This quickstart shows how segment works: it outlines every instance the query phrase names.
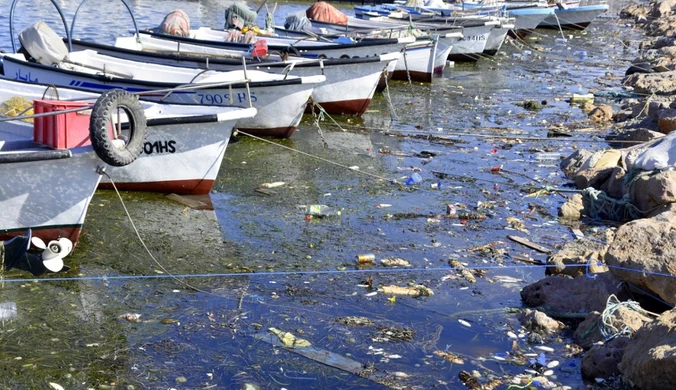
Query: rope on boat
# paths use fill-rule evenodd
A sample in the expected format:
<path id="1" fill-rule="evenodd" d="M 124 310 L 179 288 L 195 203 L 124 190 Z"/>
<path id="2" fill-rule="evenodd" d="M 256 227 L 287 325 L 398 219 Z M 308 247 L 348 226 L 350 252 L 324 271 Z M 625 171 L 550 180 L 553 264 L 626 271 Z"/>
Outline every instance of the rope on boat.
<path id="1" fill-rule="evenodd" d="M 389 76 L 387 70 L 387 66 L 383 71 L 383 73 L 381 77 L 383 77 L 385 81 L 385 93 L 386 99 L 390 108 L 390 113 L 391 119 L 396 120 L 400 119 L 399 118 L 394 107 L 390 93 L 389 82 Z"/>
<path id="2" fill-rule="evenodd" d="M 402 56 L 404 60 L 405 69 L 409 85 L 411 89 L 412 98 L 413 97 L 415 97 L 415 94 L 411 77 L 407 61 L 407 57 L 406 53 L 407 51 L 405 46 L 402 50 Z"/>

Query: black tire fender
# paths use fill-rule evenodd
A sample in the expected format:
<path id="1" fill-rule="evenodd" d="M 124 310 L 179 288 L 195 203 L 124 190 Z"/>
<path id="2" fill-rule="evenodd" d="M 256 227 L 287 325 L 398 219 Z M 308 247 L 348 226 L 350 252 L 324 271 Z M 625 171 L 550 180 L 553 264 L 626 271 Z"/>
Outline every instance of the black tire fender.
<path id="1" fill-rule="evenodd" d="M 90 137 L 92 146 L 98 157 L 109 165 L 119 167 L 131 164 L 141 154 L 146 132 L 146 117 L 137 97 L 124 90 L 118 89 L 103 92 L 93 107 L 90 122 Z M 111 117 L 119 107 L 125 112 L 128 119 L 128 139 L 122 141 L 111 139 L 110 128 L 115 125 Z"/>

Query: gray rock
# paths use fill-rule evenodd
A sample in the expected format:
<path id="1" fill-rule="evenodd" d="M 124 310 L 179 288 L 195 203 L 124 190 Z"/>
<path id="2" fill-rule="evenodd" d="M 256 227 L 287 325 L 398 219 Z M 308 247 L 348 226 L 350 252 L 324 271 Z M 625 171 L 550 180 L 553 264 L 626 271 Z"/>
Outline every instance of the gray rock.
<path id="1" fill-rule="evenodd" d="M 583 357 L 581 365 L 581 371 L 583 376 L 591 379 L 600 378 L 607 378 L 616 376 L 620 373 L 618 366 L 622 359 L 628 340 L 626 337 L 618 337 L 604 344 L 598 344 L 593 346 Z"/>
<path id="2" fill-rule="evenodd" d="M 623 85 L 633 86 L 636 93 L 657 94 L 668 95 L 676 93 L 676 71 L 665 72 L 648 74 L 642 74 L 636 73 L 624 78 Z"/>
<path id="3" fill-rule="evenodd" d="M 548 316 L 542 311 L 526 309 L 519 314 L 518 318 L 521 324 L 526 328 L 536 333 L 552 334 L 564 328 L 564 324 Z"/>
<path id="4" fill-rule="evenodd" d="M 625 224 L 618 229 L 614 240 L 611 244 L 605 256 L 605 262 L 609 267 L 612 273 L 620 279 L 642 288 L 652 291 L 671 304 L 676 304 L 676 283 L 673 278 L 676 274 L 676 213 L 662 213 L 659 217 L 639 219 Z M 664 274 L 668 276 L 658 275 L 654 273 Z"/>
<path id="5" fill-rule="evenodd" d="M 585 275 L 586 272 L 593 273 L 602 273 L 608 271 L 604 264 L 600 266 L 596 263 L 602 261 L 609 246 L 610 245 L 594 241 L 581 239 L 566 242 L 560 250 L 550 256 L 547 260 L 547 265 L 553 265 L 556 267 L 547 268 L 546 273 L 552 275 L 568 275 L 574 277 Z M 608 243 L 612 242 L 613 236 L 612 230 L 606 230 L 606 236 L 601 239 Z M 584 267 L 579 265 L 590 264 Z M 572 265 L 572 267 L 566 267 Z"/>
<path id="6" fill-rule="evenodd" d="M 619 369 L 627 380 L 640 389 L 673 389 L 676 382 L 676 338 L 676 308 L 662 314 L 658 320 L 644 326 L 637 331 L 625 348 L 623 357 L 619 365 Z"/>
<path id="7" fill-rule="evenodd" d="M 558 215 L 564 219 L 577 220 L 581 219 L 584 213 L 584 209 L 583 198 L 581 194 L 574 194 L 560 207 Z"/>
<path id="8" fill-rule="evenodd" d="M 607 298 L 612 294 L 616 295 L 620 300 L 628 299 L 629 293 L 623 283 L 616 277 L 607 271 L 606 273 L 598 274 L 593 279 L 585 276 L 574 278 L 569 278 L 557 276 L 550 276 L 523 288 L 520 294 L 523 302 L 528 306 L 538 308 L 546 312 L 550 316 L 578 314 L 605 310 Z"/>

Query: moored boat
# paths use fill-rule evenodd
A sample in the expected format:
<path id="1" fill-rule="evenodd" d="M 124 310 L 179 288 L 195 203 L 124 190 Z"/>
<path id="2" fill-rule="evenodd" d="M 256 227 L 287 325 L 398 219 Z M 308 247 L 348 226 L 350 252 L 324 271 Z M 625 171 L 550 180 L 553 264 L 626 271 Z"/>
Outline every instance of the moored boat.
<path id="1" fill-rule="evenodd" d="M 570 8 L 554 8 L 554 15 L 551 15 L 544 19 L 544 21 L 537 26 L 540 28 L 560 29 L 575 30 L 583 30 L 587 28 L 597 16 L 608 11 L 609 7 L 607 4 L 600 4 L 596 5 L 580 6 Z"/>
<path id="2" fill-rule="evenodd" d="M 256 108 L 247 108 L 164 104 L 141 101 L 142 114 L 147 125 L 146 136 L 141 147 L 141 155 L 133 165 L 119 167 L 101 163 L 106 169 L 106 175 L 100 184 L 100 188 L 111 188 L 110 181 L 114 182 L 118 189 L 185 194 L 207 194 L 213 186 L 235 123 L 242 118 L 253 117 L 256 112 Z M 67 106 L 71 100 L 93 102 L 98 98 L 98 94 L 72 88 L 0 79 L 0 103 L 18 97 L 29 100 L 37 100 L 46 95 L 58 97 L 63 100 L 53 104 Z M 18 122 L 0 129 L 0 140 L 25 140 L 34 137 L 34 130 L 30 123 Z M 129 114 L 123 113 L 119 118 L 124 127 L 129 121 Z"/>
<path id="3" fill-rule="evenodd" d="M 395 52 L 370 57 L 327 59 L 320 60 L 291 57 L 285 62 L 279 56 L 271 55 L 272 58 L 264 61 L 253 60 L 247 61 L 247 69 L 256 70 L 285 75 L 289 74 L 302 77 L 309 76 L 322 75 L 326 77 L 325 81 L 315 86 L 311 94 L 313 102 L 319 105 L 329 114 L 352 115 L 360 116 L 364 113 L 373 97 L 378 81 L 384 69 L 392 62 L 396 62 L 401 53 Z M 144 51 L 144 45 L 132 37 L 117 38 L 116 46 L 104 45 L 81 41 L 73 40 L 73 50 L 91 49 L 103 54 L 136 61 L 183 67 L 229 71 L 241 68 L 241 60 L 233 59 L 242 54 L 228 49 L 214 49 L 218 54 L 201 54 L 190 51 L 191 47 L 181 46 L 181 52 L 171 51 L 171 44 L 167 45 L 164 50 L 152 50 Z"/>
<path id="4" fill-rule="evenodd" d="M 92 196 L 100 180 L 104 164 L 102 159 L 108 157 L 105 145 L 119 153 L 130 152 L 127 163 L 131 163 L 139 154 L 130 145 L 141 141 L 144 135 L 144 125 L 140 122 L 128 142 L 108 136 L 107 132 L 99 132 L 90 127 L 84 130 L 85 139 L 79 144 L 62 148 L 56 148 L 35 143 L 33 139 L 15 140 L 0 140 L 0 211 L 0 240 L 32 231 L 33 235 L 47 242 L 65 238 L 76 244 L 79 237 Z M 93 112 L 98 112 L 101 107 L 110 108 L 108 96 L 103 96 L 94 106 Z M 72 129 L 54 126 L 48 129 L 50 135 L 57 137 Z M 2 122 L 2 129 L 18 125 L 14 122 Z M 98 142 L 89 141 L 99 137 L 106 137 Z M 51 117 L 54 113 L 45 113 L 43 119 Z M 76 114 L 72 109 L 68 114 Z M 89 108 L 86 104 L 83 109 Z"/>
<path id="5" fill-rule="evenodd" d="M 48 80 L 52 84 L 60 86 L 73 86 L 99 93 L 116 87 L 140 94 L 142 99 L 169 103 L 225 107 L 248 105 L 249 98 L 257 110 L 256 117 L 240 119 L 235 126 L 239 129 L 260 136 L 289 137 L 300 121 L 308 100 L 315 85 L 326 80 L 322 75 L 306 77 L 277 75 L 259 71 L 248 71 L 244 70 L 227 72 L 175 67 L 127 60 L 103 55 L 91 50 L 67 53 L 62 41 L 54 35 L 63 48 L 52 56 L 46 58 L 42 52 L 32 56 L 41 59 L 43 63 L 29 61 L 23 53 L 3 54 L 3 66 L 6 77 L 33 82 Z M 151 92 L 159 89 L 173 92 Z M 237 80 L 248 80 L 248 82 L 236 83 Z"/>

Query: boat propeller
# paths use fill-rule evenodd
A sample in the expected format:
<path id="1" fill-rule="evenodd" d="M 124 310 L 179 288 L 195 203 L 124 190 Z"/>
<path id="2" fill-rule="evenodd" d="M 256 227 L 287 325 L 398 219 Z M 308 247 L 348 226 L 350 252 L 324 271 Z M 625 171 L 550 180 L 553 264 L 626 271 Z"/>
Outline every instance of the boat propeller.
<path id="1" fill-rule="evenodd" d="M 63 258 L 70 254 L 73 248 L 73 244 L 68 238 L 60 238 L 46 243 L 38 237 L 32 237 L 32 232 L 30 228 L 25 236 L 18 236 L 4 242 L 0 241 L 0 247 L 3 254 L 2 260 L 6 270 L 10 270 L 16 268 L 25 271 L 31 272 L 35 277 L 47 272 L 55 273 L 68 271 L 70 268 L 63 263 Z M 37 253 L 29 252 L 31 244 L 42 252 Z"/>

